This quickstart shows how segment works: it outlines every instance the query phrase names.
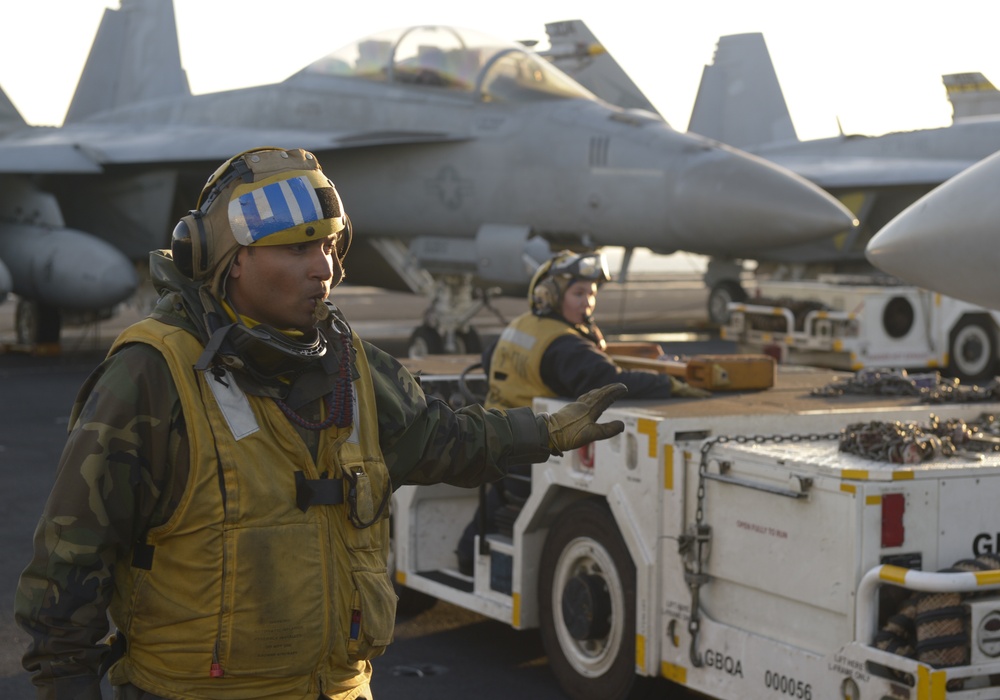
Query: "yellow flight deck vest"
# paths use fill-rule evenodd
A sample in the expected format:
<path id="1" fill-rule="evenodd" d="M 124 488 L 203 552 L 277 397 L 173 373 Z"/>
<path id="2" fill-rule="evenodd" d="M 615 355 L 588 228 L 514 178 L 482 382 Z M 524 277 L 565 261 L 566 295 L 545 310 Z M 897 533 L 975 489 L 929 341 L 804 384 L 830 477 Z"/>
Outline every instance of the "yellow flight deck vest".
<path id="1" fill-rule="evenodd" d="M 573 327 L 555 319 L 536 316 L 530 312 L 517 317 L 503 331 L 495 347 L 490 363 L 489 390 L 485 404 L 486 408 L 504 409 L 531 406 L 534 397 L 553 397 L 557 395 L 544 383 L 540 373 L 541 360 L 544 353 L 556 338 L 566 335 L 580 335 Z"/>
<path id="2" fill-rule="evenodd" d="M 184 493 L 170 520 L 148 532 L 145 545 L 153 551 L 145 565 L 123 561 L 116 567 L 111 616 L 127 641 L 125 654 L 109 671 L 112 684 L 130 683 L 166 698 L 217 700 L 259 698 L 316 700 L 320 694 L 341 700 L 370 696 L 371 659 L 382 653 L 392 637 L 396 598 L 387 573 L 389 515 L 387 506 L 375 519 L 384 498 L 391 498 L 388 472 L 379 447 L 373 386 L 366 356 L 357 336 L 353 336 L 359 377 L 354 383 L 355 404 L 353 426 L 322 430 L 316 462 L 290 422 L 270 398 L 245 395 L 228 372 L 219 377 L 192 369 L 204 347 L 191 333 L 148 318 L 126 330 L 111 349 L 113 353 L 127 343 L 144 342 L 157 347 L 166 359 L 179 393 L 191 450 L 190 472 Z M 333 505 L 296 506 L 297 481 L 343 478 L 344 502 Z M 355 526 L 374 520 L 370 527 Z"/>

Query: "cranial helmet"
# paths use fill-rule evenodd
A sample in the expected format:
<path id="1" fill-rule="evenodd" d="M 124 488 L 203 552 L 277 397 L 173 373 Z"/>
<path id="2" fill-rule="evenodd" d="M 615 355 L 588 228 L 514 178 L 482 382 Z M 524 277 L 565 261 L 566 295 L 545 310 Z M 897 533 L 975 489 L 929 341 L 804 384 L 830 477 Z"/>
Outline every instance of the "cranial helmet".
<path id="1" fill-rule="evenodd" d="M 528 298 L 532 312 L 537 315 L 546 315 L 553 311 L 560 312 L 563 296 L 570 285 L 579 280 L 595 282 L 599 285 L 610 280 L 606 258 L 602 253 L 574 253 L 568 250 L 563 250 L 541 265 L 536 271 L 529 285 Z"/>
<path id="2" fill-rule="evenodd" d="M 288 150 L 267 147 L 249 150 L 238 154 L 221 165 L 209 178 L 198 199 L 197 208 L 181 219 L 174 229 L 171 247 L 174 264 L 186 276 L 197 281 L 213 278 L 216 289 L 240 246 L 281 245 L 314 241 L 337 234 L 337 254 L 342 263 L 350 244 L 352 235 L 350 220 L 344 212 L 342 202 L 333 184 L 324 174 L 314 154 L 300 149 Z"/>

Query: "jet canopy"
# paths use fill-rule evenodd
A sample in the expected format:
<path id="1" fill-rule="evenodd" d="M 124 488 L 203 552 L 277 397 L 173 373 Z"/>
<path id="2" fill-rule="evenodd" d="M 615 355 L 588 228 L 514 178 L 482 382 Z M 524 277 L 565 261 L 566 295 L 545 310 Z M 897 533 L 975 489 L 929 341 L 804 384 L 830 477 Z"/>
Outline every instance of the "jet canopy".
<path id="1" fill-rule="evenodd" d="M 543 58 L 522 46 L 470 30 L 441 26 L 418 26 L 377 33 L 341 48 L 306 67 L 300 74 L 359 78 L 379 82 L 469 93 L 484 101 L 519 102 L 561 98 L 596 99 L 591 93 Z"/>

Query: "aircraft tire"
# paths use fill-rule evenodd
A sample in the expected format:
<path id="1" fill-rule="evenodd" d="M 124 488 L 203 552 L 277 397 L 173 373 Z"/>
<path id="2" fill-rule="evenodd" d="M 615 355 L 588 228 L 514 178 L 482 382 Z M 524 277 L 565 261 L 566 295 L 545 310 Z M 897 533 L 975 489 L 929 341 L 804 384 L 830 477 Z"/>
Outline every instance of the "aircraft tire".
<path id="1" fill-rule="evenodd" d="M 949 338 L 949 369 L 951 374 L 964 382 L 979 382 L 994 378 L 997 366 L 997 337 L 995 325 L 988 316 L 981 314 L 973 314 L 963 317 L 951 332 Z"/>
<path id="2" fill-rule="evenodd" d="M 747 300 L 747 294 L 741 285 L 733 280 L 723 280 L 713 286 L 710 291 L 707 304 L 709 322 L 721 326 L 725 325 L 728 321 L 728 314 L 727 305 L 731 302 L 741 302 Z"/>
<path id="3" fill-rule="evenodd" d="M 459 345 L 459 350 L 458 354 L 478 354 L 482 352 L 482 343 L 479 335 L 475 329 L 469 327 L 469 330 L 455 334 Z"/>
<path id="4" fill-rule="evenodd" d="M 32 301 L 18 300 L 15 312 L 15 323 L 17 342 L 23 345 L 32 346 L 45 343 L 58 343 L 61 331 L 61 316 L 58 308 Z"/>
<path id="5" fill-rule="evenodd" d="M 432 354 L 439 354 L 443 353 L 443 339 L 436 329 L 428 325 L 424 324 L 416 328 L 411 335 L 408 342 L 408 357 L 412 359 L 419 359 Z"/>
<path id="6" fill-rule="evenodd" d="M 576 700 L 625 700 L 645 697 L 651 688 L 652 679 L 635 675 L 636 577 L 635 567 L 610 511 L 601 500 L 584 500 L 568 508 L 557 518 L 546 540 L 541 558 L 538 590 L 541 636 L 553 672 L 564 691 Z"/>

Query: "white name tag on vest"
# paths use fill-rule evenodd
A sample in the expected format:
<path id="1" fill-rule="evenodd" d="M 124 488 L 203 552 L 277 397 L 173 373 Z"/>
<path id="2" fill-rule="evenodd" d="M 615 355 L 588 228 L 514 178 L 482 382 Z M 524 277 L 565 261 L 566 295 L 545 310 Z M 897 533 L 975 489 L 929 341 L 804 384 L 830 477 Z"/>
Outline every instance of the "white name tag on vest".
<path id="1" fill-rule="evenodd" d="M 204 372 L 206 381 L 213 394 L 234 437 L 237 441 L 258 431 L 259 427 L 252 409 L 246 396 L 238 386 L 228 369 L 220 376 L 216 376 L 210 369 Z"/>

